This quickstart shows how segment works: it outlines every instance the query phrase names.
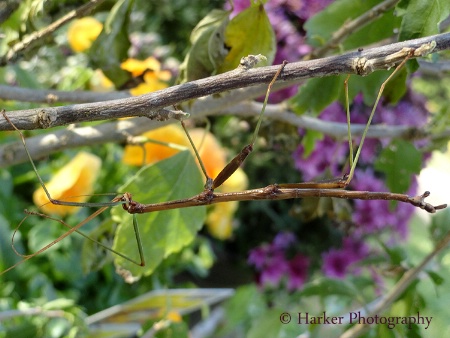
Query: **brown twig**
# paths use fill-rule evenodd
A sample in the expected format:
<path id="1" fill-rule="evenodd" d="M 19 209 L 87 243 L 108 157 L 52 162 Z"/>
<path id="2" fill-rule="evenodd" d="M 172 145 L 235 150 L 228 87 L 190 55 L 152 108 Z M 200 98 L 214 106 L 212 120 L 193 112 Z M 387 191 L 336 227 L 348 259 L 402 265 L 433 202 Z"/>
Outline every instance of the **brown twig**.
<path id="1" fill-rule="evenodd" d="M 16 111 L 9 114 L 14 124 L 20 129 L 25 130 L 47 128 L 75 123 L 135 116 L 142 116 L 151 117 L 154 111 L 192 99 L 222 92 L 237 88 L 241 88 L 270 82 L 280 65 L 247 70 L 238 69 L 222 74 L 182 84 L 141 96 L 98 103 L 82 104 L 50 108 L 42 108 Z M 417 51 L 413 57 L 418 57 L 433 52 L 450 49 L 450 33 L 446 33 L 429 37 L 406 41 L 365 50 L 361 52 L 352 52 L 341 55 L 315 60 L 291 63 L 286 66 L 280 79 L 282 81 L 296 81 L 308 78 L 342 74 L 352 74 L 367 75 L 377 70 L 390 68 L 397 63 L 402 61 L 411 51 Z M 0 123 L 0 130 L 12 130 L 11 125 L 2 119 Z"/>
<path id="2" fill-rule="evenodd" d="M 23 52 L 34 45 L 40 40 L 44 38 L 52 33 L 57 29 L 71 20 L 75 18 L 83 16 L 87 14 L 97 6 L 106 0 L 92 0 L 88 3 L 87 3 L 79 8 L 71 11 L 67 14 L 61 18 L 41 30 L 28 35 L 23 39 L 10 48 L 6 54 L 0 58 L 0 66 L 4 66 L 11 62 L 15 61 L 19 56 Z"/>

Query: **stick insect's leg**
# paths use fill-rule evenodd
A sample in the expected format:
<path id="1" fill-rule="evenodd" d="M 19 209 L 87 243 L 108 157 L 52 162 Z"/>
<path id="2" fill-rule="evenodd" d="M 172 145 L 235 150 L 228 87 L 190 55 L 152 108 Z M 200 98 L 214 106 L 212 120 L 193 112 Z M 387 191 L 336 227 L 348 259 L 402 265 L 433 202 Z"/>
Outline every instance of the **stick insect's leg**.
<path id="1" fill-rule="evenodd" d="M 253 147 L 257 137 L 260 128 L 270 92 L 273 85 L 281 73 L 288 61 L 283 61 L 283 62 L 270 83 L 269 83 L 264 102 L 262 107 L 251 143 L 247 145 L 227 164 L 217 176 L 213 181 L 206 173 L 202 165 L 201 165 L 205 175 L 207 178 L 207 182 L 205 186 L 205 191 L 211 191 L 221 186 L 242 164 L 248 156 L 253 151 Z M 200 157 L 194 147 L 197 157 L 201 163 Z"/>
<path id="2" fill-rule="evenodd" d="M 382 94 L 386 85 L 404 65 L 411 57 L 411 55 L 407 55 L 405 58 L 396 68 L 382 84 L 379 91 L 375 102 L 364 130 L 358 149 L 354 158 L 350 161 L 351 167 L 350 172 L 347 177 L 346 186 L 350 183 L 354 175 L 355 168 L 357 164 L 366 135 L 371 123 L 373 117 L 376 110 Z M 349 141 L 351 152 L 350 156 L 353 157 L 352 151 L 353 151 L 351 144 L 351 134 L 350 127 L 349 110 L 347 107 L 348 130 L 349 136 Z M 348 100 L 348 86 L 347 82 L 348 78 L 347 78 L 346 82 L 344 82 L 346 94 L 346 98 L 347 106 L 349 105 Z"/>
<path id="3" fill-rule="evenodd" d="M 7 269 L 0 272 L 1 275 L 13 269 L 18 265 L 39 254 L 45 251 L 74 232 L 76 232 L 92 242 L 133 263 L 141 266 L 145 265 L 143 250 L 138 227 L 136 217 L 133 217 L 133 225 L 139 252 L 140 262 L 132 259 L 108 247 L 77 230 L 85 224 L 112 206 L 123 204 L 128 195 L 115 197 L 111 202 L 95 203 L 72 202 L 53 199 L 51 196 L 38 172 L 35 164 L 28 150 L 25 139 L 22 132 L 15 126 L 9 118 L 4 110 L 0 111 L 4 117 L 19 134 L 28 158 L 39 181 L 45 192 L 51 204 L 83 207 L 101 207 L 101 208 L 73 227 L 61 220 L 40 213 L 25 211 L 27 215 L 15 229 L 11 244 L 14 252 L 23 258 L 23 259 Z M 31 254 L 27 255 L 20 254 L 16 249 L 14 245 L 14 240 L 15 234 L 18 230 L 23 222 L 31 215 L 36 215 L 54 220 L 70 229 L 53 241 L 37 251 Z"/>

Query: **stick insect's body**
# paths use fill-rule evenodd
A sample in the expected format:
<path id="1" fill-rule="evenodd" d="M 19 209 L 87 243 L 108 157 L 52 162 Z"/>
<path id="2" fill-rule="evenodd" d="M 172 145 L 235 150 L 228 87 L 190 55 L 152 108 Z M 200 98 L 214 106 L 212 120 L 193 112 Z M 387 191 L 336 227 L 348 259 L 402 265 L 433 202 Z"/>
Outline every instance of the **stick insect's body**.
<path id="1" fill-rule="evenodd" d="M 411 204 L 433 214 L 437 210 L 445 208 L 446 204 L 434 206 L 423 201 L 430 193 L 426 192 L 422 195 L 414 197 L 406 195 L 387 192 L 353 191 L 345 190 L 352 178 L 364 139 L 385 84 L 406 61 L 411 56 L 407 56 L 382 85 L 361 141 L 357 154 L 353 159 L 353 150 L 350 146 L 351 169 L 349 174 L 343 177 L 322 182 L 311 182 L 284 184 L 272 184 L 263 188 L 247 190 L 238 192 L 218 193 L 213 191 L 223 184 L 240 166 L 252 151 L 262 119 L 263 114 L 268 100 L 268 95 L 273 84 L 280 75 L 286 62 L 282 64 L 269 85 L 265 99 L 251 143 L 244 147 L 238 155 L 225 166 L 215 179 L 210 178 L 201 164 L 206 180 L 205 188 L 202 192 L 192 197 L 184 199 L 152 204 L 142 204 L 133 200 L 130 192 L 116 197 L 111 202 L 103 204 L 73 203 L 52 199 L 39 175 L 32 159 L 26 147 L 25 139 L 21 131 L 16 128 L 3 110 L 4 117 L 17 131 L 20 135 L 26 151 L 35 172 L 51 203 L 61 205 L 84 206 L 102 206 L 96 212 L 80 223 L 72 227 L 63 221 L 34 212 L 26 211 L 27 215 L 40 215 L 54 220 L 69 228 L 67 232 L 31 255 L 25 255 L 18 253 L 14 246 L 14 235 L 12 239 L 13 250 L 24 259 L 14 265 L 1 272 L 0 275 L 14 268 L 25 261 L 43 252 L 72 233 L 76 232 L 125 259 L 137 265 L 144 266 L 145 264 L 142 245 L 140 241 L 139 229 L 135 214 L 198 206 L 233 201 L 262 200 L 277 200 L 310 197 L 332 197 L 348 199 L 379 200 L 393 200 Z M 133 224 L 140 257 L 140 261 L 136 261 L 82 234 L 78 229 L 92 219 L 110 207 L 121 204 L 128 213 L 133 214 Z M 188 133 L 186 133 L 194 149 L 201 165 L 199 156 Z M 14 232 L 15 234 L 20 226 L 20 223 Z M 346 91 L 348 90 L 347 82 L 345 82 Z M 186 129 L 182 120 L 181 125 Z M 347 111 L 349 116 L 349 109 L 347 104 Z"/>

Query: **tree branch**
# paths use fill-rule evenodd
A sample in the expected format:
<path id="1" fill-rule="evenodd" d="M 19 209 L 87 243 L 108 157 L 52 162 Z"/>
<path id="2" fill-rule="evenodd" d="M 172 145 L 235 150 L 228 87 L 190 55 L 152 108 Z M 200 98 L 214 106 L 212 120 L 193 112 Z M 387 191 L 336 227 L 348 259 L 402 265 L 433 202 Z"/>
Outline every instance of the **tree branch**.
<path id="1" fill-rule="evenodd" d="M 23 102 L 28 102 L 45 103 L 49 104 L 54 103 L 61 102 L 82 103 L 106 101 L 131 97 L 131 94 L 127 91 L 98 92 L 90 91 L 68 91 L 35 89 L 4 85 L 0 85 L 0 99 L 9 100 L 13 100 Z"/>
<path id="2" fill-rule="evenodd" d="M 64 129 L 43 135 L 27 138 L 27 145 L 31 155 L 34 159 L 45 157 L 55 152 L 67 149 L 111 142 L 120 143 L 126 142 L 129 136 L 135 136 L 171 123 L 175 123 L 176 121 L 169 121 L 159 122 L 143 118 L 135 118 L 110 122 L 94 126 Z M 186 107 L 191 117 L 200 119 L 204 117 L 230 114 L 243 117 L 258 116 L 261 110 L 261 103 L 249 101 L 238 103 L 243 100 L 249 100 L 261 96 L 267 89 L 265 85 L 233 90 L 219 97 L 208 96 L 198 99 L 191 105 Z M 336 138 L 347 138 L 347 123 L 325 121 L 309 116 L 299 116 L 292 112 L 286 111 L 283 104 L 266 105 L 265 117 L 288 123 L 298 127 L 321 132 Z M 367 134 L 367 138 L 393 138 L 416 139 L 428 138 L 432 140 L 450 137 L 450 129 L 446 129 L 442 133 L 430 135 L 426 130 L 405 126 L 372 125 Z M 0 168 L 29 161 L 21 141 L 0 145 Z M 352 136 L 361 136 L 365 127 L 363 124 L 351 124 Z M 290 83 L 283 83 L 280 85 L 290 85 Z"/>
<path id="3" fill-rule="evenodd" d="M 222 74 L 182 84 L 141 96 L 97 103 L 82 104 L 49 108 L 42 108 L 16 111 L 8 114 L 17 128 L 24 130 L 47 128 L 81 122 L 101 120 L 135 116 L 143 116 L 153 118 L 155 110 L 204 96 L 219 93 L 233 89 L 246 87 L 264 83 L 270 83 L 280 66 L 272 66 L 246 70 L 238 69 Z M 418 57 L 433 52 L 450 49 L 450 33 L 446 33 L 429 37 L 406 41 L 337 56 L 333 56 L 316 60 L 298 62 L 287 64 L 280 76 L 281 81 L 297 81 L 313 77 L 320 77 L 341 74 L 352 74 L 367 75 L 377 70 L 390 68 L 402 60 L 409 54 L 413 53 L 413 57 Z M 12 126 L 3 119 L 0 119 L 0 130 L 13 130 Z"/>
<path id="4" fill-rule="evenodd" d="M 77 128 L 69 128 L 38 136 L 28 138 L 27 142 L 27 146 L 32 158 L 39 158 L 47 156 L 51 153 L 65 149 L 104 143 L 109 142 L 125 142 L 129 136 L 139 135 L 147 131 L 158 128 L 170 123 L 174 123 L 176 120 L 160 122 L 144 118 L 129 119 L 103 123 L 101 125 Z M 220 110 L 225 109 L 243 100 L 256 98 L 264 94 L 268 88 L 265 84 L 253 87 L 233 90 L 219 97 L 214 97 L 210 96 L 201 98 L 195 101 L 190 107 L 188 112 L 195 118 L 201 118 L 213 114 L 217 114 Z M 16 142 L 0 146 L 0 167 L 3 167 L 28 161 L 27 155 L 23 147 L 22 142 Z M 286 83 L 276 84 L 274 87 L 290 86 L 293 83 L 287 82 Z"/>
<path id="5" fill-rule="evenodd" d="M 298 115 L 291 111 L 287 110 L 284 104 L 273 104 L 267 106 L 264 114 L 267 118 L 285 122 L 300 128 L 317 131 L 335 138 L 347 138 L 348 134 L 347 123 L 334 122 L 330 121 L 324 121 L 318 118 L 305 115 Z M 415 139 L 421 139 L 430 136 L 425 130 L 414 127 L 399 125 L 388 125 L 382 124 L 380 125 L 371 125 L 367 133 L 366 137 L 371 138 L 392 138 Z M 222 110 L 219 114 L 227 114 L 241 116 L 259 116 L 262 104 L 258 102 L 243 102 L 226 110 Z M 364 130 L 366 126 L 365 124 L 358 124 L 352 123 L 351 128 L 352 136 L 362 136 Z"/>
<path id="6" fill-rule="evenodd" d="M 89 13 L 93 9 L 100 4 L 106 0 L 92 0 L 86 4 L 75 10 L 70 11 L 69 13 L 64 16 L 43 29 L 26 36 L 26 37 L 19 42 L 12 46 L 9 50 L 4 56 L 0 58 L 0 67 L 6 65 L 11 62 L 15 61 L 19 56 L 23 52 L 34 45 L 40 40 L 44 38 L 52 33 L 57 29 L 66 23 L 75 18 L 83 16 Z"/>

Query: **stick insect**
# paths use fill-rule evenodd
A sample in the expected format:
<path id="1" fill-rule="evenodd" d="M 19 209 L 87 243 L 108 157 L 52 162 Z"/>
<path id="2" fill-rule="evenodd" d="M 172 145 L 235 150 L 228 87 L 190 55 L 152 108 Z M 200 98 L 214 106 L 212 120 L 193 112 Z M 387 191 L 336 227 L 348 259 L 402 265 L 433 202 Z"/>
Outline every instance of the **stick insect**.
<path id="1" fill-rule="evenodd" d="M 352 178 L 365 138 L 368 129 L 386 84 L 392 78 L 411 56 L 407 56 L 381 85 L 377 98 L 360 142 L 359 148 L 354 157 L 351 142 L 348 95 L 348 79 L 344 82 L 346 95 L 350 151 L 350 173 L 342 177 L 320 182 L 309 182 L 282 184 L 272 184 L 263 188 L 247 190 L 238 192 L 222 193 L 215 192 L 242 164 L 252 151 L 257 137 L 271 88 L 282 72 L 286 62 L 283 63 L 268 86 L 265 98 L 251 142 L 240 151 L 223 169 L 215 179 L 208 176 L 193 142 L 182 120 L 181 124 L 193 148 L 206 180 L 204 190 L 198 194 L 189 198 L 159 203 L 143 204 L 133 200 L 131 193 L 127 192 L 114 198 L 108 203 L 82 203 L 54 200 L 46 188 L 26 147 L 26 142 L 22 132 L 15 127 L 3 110 L 4 117 L 16 130 L 19 134 L 35 173 L 50 202 L 57 205 L 101 207 L 84 220 L 73 227 L 61 220 L 35 212 L 25 210 L 26 218 L 32 215 L 36 215 L 52 219 L 69 228 L 67 232 L 39 250 L 29 255 L 20 254 L 14 246 L 14 236 L 23 220 L 15 230 L 12 239 L 12 247 L 15 253 L 23 259 L 0 273 L 1 275 L 13 269 L 18 265 L 45 251 L 72 233 L 76 232 L 104 248 L 132 263 L 141 266 L 146 266 L 139 231 L 136 214 L 199 206 L 232 201 L 263 200 L 275 200 L 311 197 L 332 197 L 348 199 L 379 200 L 393 200 L 411 204 L 433 214 L 437 210 L 446 208 L 446 204 L 434 206 L 424 201 L 430 195 L 428 191 L 421 195 L 413 197 L 407 195 L 387 192 L 355 191 L 345 190 Z M 79 231 L 81 227 L 110 207 L 120 205 L 124 210 L 133 215 L 133 226 L 139 254 L 139 259 L 135 260 L 90 238 Z"/>

